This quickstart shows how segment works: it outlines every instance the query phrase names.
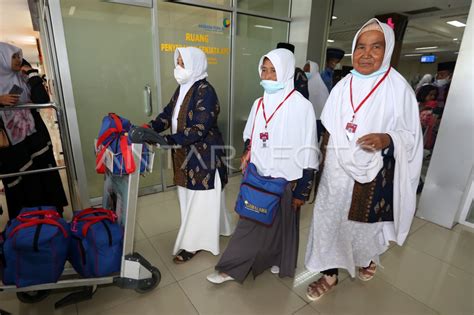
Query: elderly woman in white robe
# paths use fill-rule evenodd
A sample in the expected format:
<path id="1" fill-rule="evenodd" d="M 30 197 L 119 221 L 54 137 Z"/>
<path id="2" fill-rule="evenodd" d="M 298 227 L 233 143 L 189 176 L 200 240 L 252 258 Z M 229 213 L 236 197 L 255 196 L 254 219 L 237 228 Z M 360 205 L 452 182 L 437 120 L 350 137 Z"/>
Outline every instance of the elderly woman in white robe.
<path id="1" fill-rule="evenodd" d="M 336 85 L 330 95 L 321 116 L 322 122 L 327 131 L 323 139 L 323 167 L 321 172 L 305 259 L 305 265 L 308 270 L 323 273 L 322 277 L 308 286 L 307 297 L 311 300 L 317 300 L 337 285 L 338 268 L 346 269 L 353 278 L 356 274 L 362 281 L 368 281 L 374 276 L 380 255 L 388 249 L 389 241 L 402 245 L 406 238 L 414 215 L 416 203 L 416 191 L 422 163 L 422 138 L 420 128 L 417 102 L 413 90 L 402 76 L 389 65 L 394 46 L 394 31 L 386 24 L 372 18 L 357 33 L 353 42 L 353 71 Z"/>
<path id="2" fill-rule="evenodd" d="M 271 227 L 243 217 L 240 218 L 234 234 L 216 267 L 216 271 L 207 277 L 209 281 L 216 284 L 231 280 L 235 280 L 242 283 L 251 271 L 255 277 L 268 269 L 281 277 L 294 276 L 298 251 L 299 219 L 299 209 L 309 197 L 314 173 L 318 166 L 316 150 L 316 120 L 312 105 L 294 88 L 295 56 L 286 49 L 276 49 L 261 57 L 258 69 L 264 91 L 263 96 L 254 101 L 243 135 L 246 148 L 243 158 L 243 169 L 250 160 L 260 175 L 275 178 L 285 178 L 287 184 Z"/>

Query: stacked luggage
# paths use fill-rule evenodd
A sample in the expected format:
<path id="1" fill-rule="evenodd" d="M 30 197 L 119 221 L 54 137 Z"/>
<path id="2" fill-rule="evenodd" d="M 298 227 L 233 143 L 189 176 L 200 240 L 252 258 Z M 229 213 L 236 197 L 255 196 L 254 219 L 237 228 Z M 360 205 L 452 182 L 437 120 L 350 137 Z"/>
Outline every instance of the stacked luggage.
<path id="1" fill-rule="evenodd" d="M 91 208 L 76 212 L 71 223 L 67 223 L 59 214 L 54 207 L 48 206 L 24 208 L 17 217 L 9 222 L 0 239 L 1 270 L 3 274 L 2 280 L 5 285 L 15 285 L 20 288 L 34 285 L 57 282 L 63 272 L 66 261 L 69 260 L 77 273 L 83 277 L 103 277 L 119 272 L 121 267 L 124 234 L 123 227 L 116 222 L 117 217 L 113 211 L 100 208 Z"/>

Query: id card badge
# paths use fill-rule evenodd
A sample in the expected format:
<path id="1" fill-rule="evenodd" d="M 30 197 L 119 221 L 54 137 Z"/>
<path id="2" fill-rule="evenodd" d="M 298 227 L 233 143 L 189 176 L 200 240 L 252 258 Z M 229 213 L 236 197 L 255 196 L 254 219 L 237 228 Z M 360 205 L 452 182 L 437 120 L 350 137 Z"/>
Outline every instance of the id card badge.
<path id="1" fill-rule="evenodd" d="M 260 134 L 260 138 L 262 141 L 262 146 L 263 148 L 267 148 L 267 142 L 269 138 L 269 136 L 268 132 L 261 132 Z"/>
<path id="2" fill-rule="evenodd" d="M 355 133 L 357 129 L 357 124 L 351 123 L 353 122 L 348 122 L 345 129 L 346 129 L 346 134 L 349 141 L 353 141 L 352 140 L 354 137 Z"/>

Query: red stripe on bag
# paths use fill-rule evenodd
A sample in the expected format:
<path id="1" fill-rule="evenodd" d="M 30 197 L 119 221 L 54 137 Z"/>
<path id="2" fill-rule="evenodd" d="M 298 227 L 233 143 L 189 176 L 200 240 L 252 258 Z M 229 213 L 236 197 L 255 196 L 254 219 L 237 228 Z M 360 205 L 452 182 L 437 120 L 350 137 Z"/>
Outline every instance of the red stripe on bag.
<path id="1" fill-rule="evenodd" d="M 120 137 L 120 146 L 122 154 L 123 161 L 125 165 L 125 169 L 127 174 L 130 174 L 134 172 L 136 168 L 135 163 L 133 156 L 131 147 L 128 143 L 128 137 L 124 135 L 123 135 L 121 136 Z"/>
<path id="2" fill-rule="evenodd" d="M 31 218 L 31 216 L 44 216 L 49 219 L 59 219 L 60 217 L 59 213 L 55 210 L 33 210 L 35 211 L 31 211 L 20 214 L 17 216 L 17 220 L 21 222 L 27 222 L 29 221 L 39 219 L 37 218 Z"/>
<path id="3" fill-rule="evenodd" d="M 121 121 L 119 117 L 114 113 L 109 113 L 109 115 L 114 121 L 119 132 L 122 132 L 123 130 L 123 126 Z"/>
<path id="4" fill-rule="evenodd" d="M 90 214 L 101 213 L 112 216 L 112 217 L 116 216 L 114 212 L 112 210 L 101 208 L 86 208 L 76 215 L 74 216 L 74 220 L 81 220 L 82 218 L 83 217 Z"/>
<path id="5" fill-rule="evenodd" d="M 102 145 L 101 150 L 97 153 L 96 160 L 96 171 L 101 174 L 105 173 L 106 168 L 103 161 L 105 152 L 110 145 L 114 139 L 110 140 L 107 144 L 104 145 L 105 140 L 112 134 L 116 133 L 119 138 L 120 149 L 122 154 L 122 158 L 125 165 L 125 172 L 128 174 L 135 172 L 136 167 L 131 148 L 128 144 L 128 137 L 122 133 L 125 131 L 122 124 L 120 117 L 114 113 L 110 113 L 107 115 L 115 121 L 116 128 L 110 128 L 103 133 L 99 138 L 96 146 L 96 150 Z"/>
<path id="6" fill-rule="evenodd" d="M 68 236 L 68 234 L 64 227 L 58 222 L 52 219 L 32 219 L 24 223 L 21 224 L 16 227 L 10 232 L 9 237 L 10 238 L 19 231 L 25 228 L 34 226 L 42 224 L 52 225 L 57 227 L 60 229 L 66 239 Z"/>
<path id="7" fill-rule="evenodd" d="M 97 209 L 91 208 L 87 208 L 73 218 L 73 225 L 77 222 L 86 222 L 82 228 L 82 233 L 84 237 L 87 235 L 88 230 L 92 225 L 104 220 L 108 220 L 114 223 L 117 218 L 116 214 L 111 210 L 101 208 Z M 105 214 L 99 216 L 83 217 L 92 214 Z"/>
<path id="8" fill-rule="evenodd" d="M 96 160 L 96 171 L 101 174 L 104 174 L 105 172 L 104 155 L 108 147 L 109 147 L 113 140 L 110 140 L 108 143 L 102 146 L 100 151 L 97 153 Z"/>

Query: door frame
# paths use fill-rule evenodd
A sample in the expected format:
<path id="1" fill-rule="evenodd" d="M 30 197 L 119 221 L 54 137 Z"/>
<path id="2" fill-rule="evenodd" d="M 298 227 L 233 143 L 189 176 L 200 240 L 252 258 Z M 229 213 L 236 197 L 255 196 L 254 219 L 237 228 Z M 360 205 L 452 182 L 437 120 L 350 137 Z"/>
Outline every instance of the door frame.
<path id="1" fill-rule="evenodd" d="M 39 29 L 40 37 L 43 42 L 43 54 L 46 60 L 45 66 L 48 70 L 54 91 L 54 101 L 57 105 L 58 109 L 60 135 L 66 167 L 71 205 L 72 209 L 81 209 L 89 206 L 88 192 L 84 164 L 82 160 L 82 149 L 80 143 L 80 139 L 70 131 L 78 130 L 77 119 L 75 113 L 75 107 L 70 75 L 68 58 L 65 43 L 64 33 L 60 9 L 58 0 L 41 0 L 37 3 L 40 31 Z"/>
<path id="2" fill-rule="evenodd" d="M 81 209 L 102 203 L 102 197 L 90 198 L 85 170 L 82 145 L 80 139 L 79 127 L 73 90 L 63 23 L 61 9 L 61 4 L 59 0 L 39 0 L 37 5 L 40 13 L 40 33 L 45 42 L 44 53 L 49 63 L 48 67 L 51 71 L 52 78 L 55 85 L 59 105 L 63 109 L 64 125 L 62 129 L 62 135 L 63 148 L 68 148 L 69 152 L 64 153 L 70 158 L 66 160 L 68 177 L 70 183 L 71 201 L 73 209 Z M 143 7 L 144 10 L 151 10 L 152 21 L 151 26 L 154 73 L 155 86 L 151 90 L 156 93 L 157 105 L 153 104 L 153 111 L 159 112 L 162 108 L 161 104 L 161 87 L 160 74 L 158 26 L 156 5 L 158 0 L 150 0 L 152 4 L 150 7 Z M 165 178 L 163 172 L 163 159 L 160 155 L 160 162 L 158 166 L 161 170 L 160 183 L 140 189 L 140 195 L 150 194 L 162 191 L 166 186 L 164 182 Z M 130 4 L 116 4 L 120 5 L 132 5 Z M 156 154 L 163 154 L 161 151 Z"/>

